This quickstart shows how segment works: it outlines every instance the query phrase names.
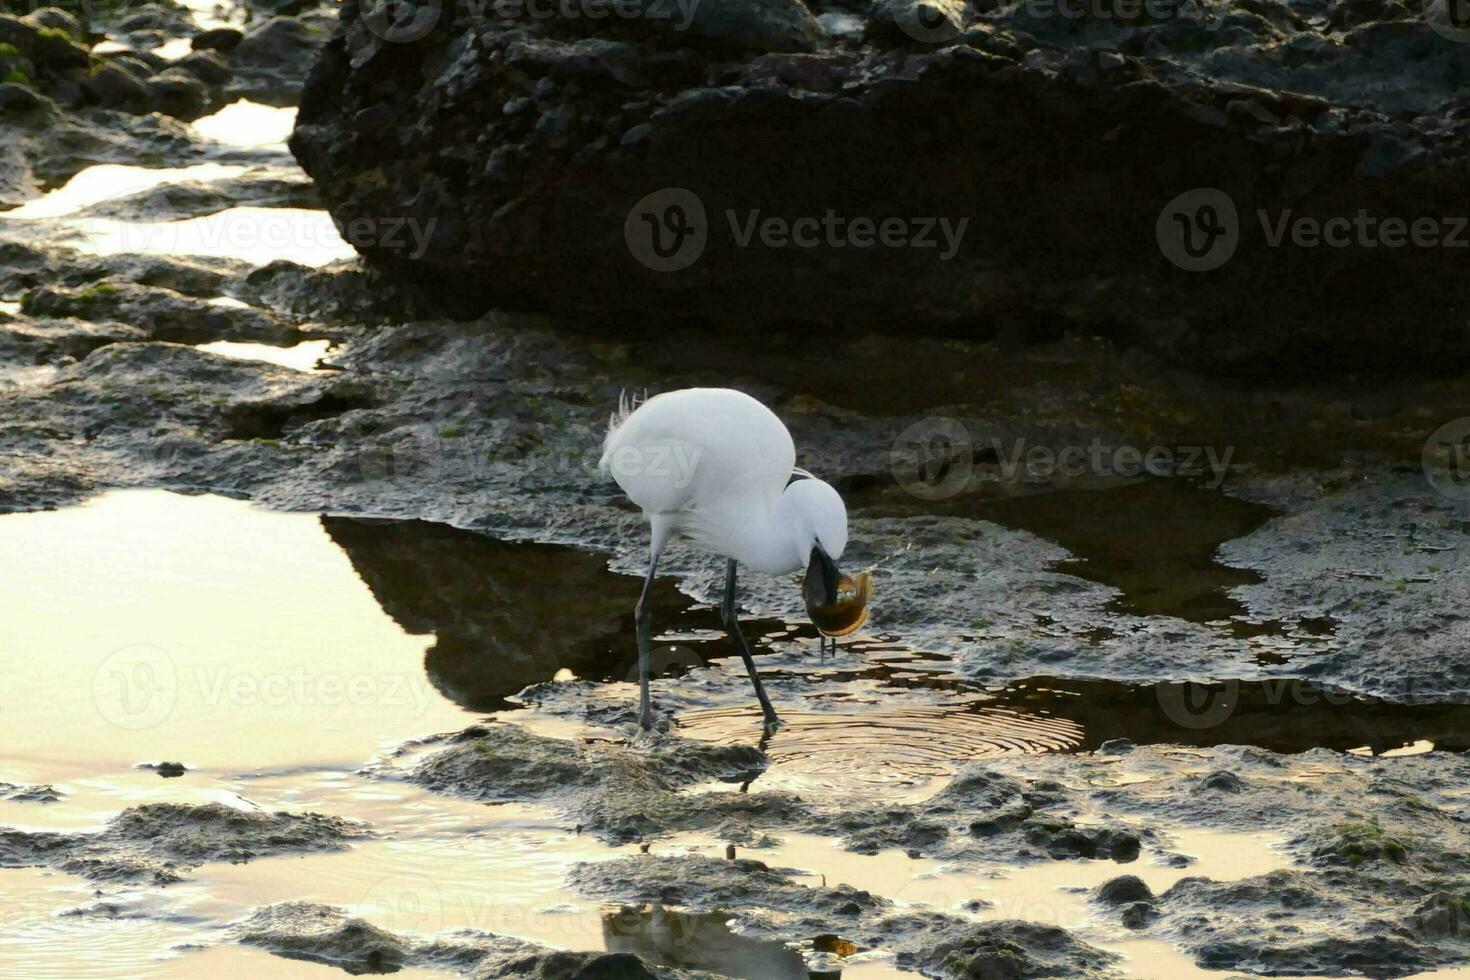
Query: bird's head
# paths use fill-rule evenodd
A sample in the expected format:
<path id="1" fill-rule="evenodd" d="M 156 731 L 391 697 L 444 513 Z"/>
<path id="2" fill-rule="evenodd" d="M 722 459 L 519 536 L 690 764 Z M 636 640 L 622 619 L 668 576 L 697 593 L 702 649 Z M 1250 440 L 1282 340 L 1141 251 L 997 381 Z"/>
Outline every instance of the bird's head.
<path id="1" fill-rule="evenodd" d="M 868 619 L 868 605 L 872 595 L 872 580 L 868 571 L 861 572 L 854 578 L 842 573 L 837 564 L 847 545 L 847 517 L 845 505 L 837 491 L 824 481 L 811 478 L 798 480 L 787 487 L 785 493 L 798 520 L 807 564 L 803 587 L 803 594 L 808 615 L 822 633 L 829 636 L 845 636 L 859 629 Z"/>

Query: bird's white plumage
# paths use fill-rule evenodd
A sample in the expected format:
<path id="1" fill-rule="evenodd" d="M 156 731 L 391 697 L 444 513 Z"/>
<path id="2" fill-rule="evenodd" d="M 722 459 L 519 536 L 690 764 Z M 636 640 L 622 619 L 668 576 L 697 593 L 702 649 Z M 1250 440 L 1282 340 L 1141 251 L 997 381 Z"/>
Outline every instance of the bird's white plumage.
<path id="1" fill-rule="evenodd" d="M 701 546 L 763 572 L 782 573 L 804 567 L 811 548 L 824 529 L 834 541 L 821 542 L 835 560 L 846 542 L 846 515 L 840 497 L 825 484 L 796 493 L 786 492 L 795 468 L 795 448 L 788 430 L 775 414 L 757 400 L 733 389 L 693 388 L 658 395 L 637 406 L 622 405 L 605 440 L 601 464 L 630 498 L 650 516 L 657 551 L 670 534 L 681 533 Z"/>

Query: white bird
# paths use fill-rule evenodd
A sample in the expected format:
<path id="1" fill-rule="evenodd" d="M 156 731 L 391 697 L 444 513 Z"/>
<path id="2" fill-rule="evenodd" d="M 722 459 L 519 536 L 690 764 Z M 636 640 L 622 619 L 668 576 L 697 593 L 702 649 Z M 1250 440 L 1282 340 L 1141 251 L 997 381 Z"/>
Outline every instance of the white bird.
<path id="1" fill-rule="evenodd" d="M 788 430 L 772 411 L 751 396 L 733 389 L 693 388 L 660 394 L 637 406 L 624 399 L 612 418 L 599 465 L 645 513 L 651 528 L 651 558 L 636 613 L 640 685 L 640 723 L 645 730 L 654 727 L 650 701 L 650 592 L 661 552 L 675 535 L 683 535 L 699 548 L 727 558 L 722 618 L 751 678 L 768 730 L 779 723 L 739 627 L 735 598 L 738 564 L 777 576 L 807 568 L 804 590 L 808 612 L 826 636 L 847 635 L 865 622 L 872 581 L 865 572 L 855 581 L 841 574 L 836 565 L 848 543 L 847 513 L 842 498 L 832 486 L 795 467 L 795 448 Z"/>

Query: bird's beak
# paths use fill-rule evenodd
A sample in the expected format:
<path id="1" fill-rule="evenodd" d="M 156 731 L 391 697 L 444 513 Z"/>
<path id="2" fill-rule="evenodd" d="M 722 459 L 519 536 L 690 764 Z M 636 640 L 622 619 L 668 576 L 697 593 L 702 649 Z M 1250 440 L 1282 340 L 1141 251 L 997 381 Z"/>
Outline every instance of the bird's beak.
<path id="1" fill-rule="evenodd" d="M 837 601 L 840 573 L 835 563 L 825 552 L 819 544 L 812 548 L 804 583 L 804 595 L 808 608 L 834 605 Z"/>
<path id="2" fill-rule="evenodd" d="M 862 572 L 854 579 L 840 573 L 835 563 L 819 545 L 813 548 L 803 586 L 803 592 L 807 611 L 812 621 L 823 634 L 830 636 L 845 636 L 860 628 L 868 618 L 868 604 L 872 594 L 872 581 L 869 572 Z"/>

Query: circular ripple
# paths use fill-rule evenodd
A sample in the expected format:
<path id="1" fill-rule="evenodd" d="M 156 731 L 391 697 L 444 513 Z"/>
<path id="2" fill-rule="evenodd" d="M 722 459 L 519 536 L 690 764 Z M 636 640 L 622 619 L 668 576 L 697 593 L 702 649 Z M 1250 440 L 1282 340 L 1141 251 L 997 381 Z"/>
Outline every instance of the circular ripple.
<path id="1" fill-rule="evenodd" d="M 1083 729 L 1067 720 L 995 708 L 959 709 L 930 706 L 904 706 L 843 713 L 783 710 L 781 714 L 782 725 L 765 748 L 772 766 L 791 772 L 843 776 L 872 781 L 912 780 L 950 775 L 965 762 L 1008 754 L 1062 751 L 1080 745 Z M 760 713 L 741 707 L 690 711 L 679 716 L 679 733 L 701 740 L 758 742 L 762 734 Z"/>

